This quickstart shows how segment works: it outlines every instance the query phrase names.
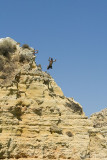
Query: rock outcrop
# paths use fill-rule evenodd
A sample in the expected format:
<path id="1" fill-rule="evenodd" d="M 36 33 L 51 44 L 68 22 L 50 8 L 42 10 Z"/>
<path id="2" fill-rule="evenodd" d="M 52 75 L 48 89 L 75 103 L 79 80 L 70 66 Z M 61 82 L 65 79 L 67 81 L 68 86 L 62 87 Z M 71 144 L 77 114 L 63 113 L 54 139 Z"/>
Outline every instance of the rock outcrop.
<path id="1" fill-rule="evenodd" d="M 93 114 L 90 118 L 90 119 L 93 123 L 93 127 L 92 131 L 91 129 L 89 133 L 90 137 L 90 155 L 91 157 L 95 157 L 96 159 L 99 158 L 99 160 L 101 159 L 102 160 L 107 160 L 107 108 L 98 113 Z"/>
<path id="2" fill-rule="evenodd" d="M 41 159 L 47 160 L 51 159 L 55 160 L 61 160 L 65 159 L 74 160 L 107 160 L 107 109 L 106 109 L 99 113 L 93 114 L 90 118 L 86 117 L 80 104 L 74 101 L 74 99 L 65 97 L 60 87 L 58 87 L 53 78 L 47 73 L 42 71 L 41 67 L 36 65 L 34 53 L 34 49 L 29 47 L 25 48 L 21 47 L 18 43 L 13 40 L 9 38 L 5 38 L 0 40 L 0 57 L 1 61 L 0 72 L 0 159 L 7 160 L 7 159 L 11 160 L 15 159 L 26 160 L 43 160 Z M 10 46 L 11 43 L 11 50 L 8 49 L 3 53 L 5 47 L 4 42 Z"/>

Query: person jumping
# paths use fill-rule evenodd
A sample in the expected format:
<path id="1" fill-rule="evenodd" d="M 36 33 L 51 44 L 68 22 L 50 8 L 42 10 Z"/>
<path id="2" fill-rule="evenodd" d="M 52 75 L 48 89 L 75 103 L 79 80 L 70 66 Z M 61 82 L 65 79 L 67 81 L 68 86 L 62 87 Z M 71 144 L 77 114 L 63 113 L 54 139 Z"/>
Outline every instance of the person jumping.
<path id="1" fill-rule="evenodd" d="M 56 62 L 56 58 L 55 60 L 52 60 L 54 59 L 49 57 L 49 61 L 48 59 L 49 63 L 49 66 L 48 64 L 47 69 L 52 69 L 52 66 L 53 62 Z"/>

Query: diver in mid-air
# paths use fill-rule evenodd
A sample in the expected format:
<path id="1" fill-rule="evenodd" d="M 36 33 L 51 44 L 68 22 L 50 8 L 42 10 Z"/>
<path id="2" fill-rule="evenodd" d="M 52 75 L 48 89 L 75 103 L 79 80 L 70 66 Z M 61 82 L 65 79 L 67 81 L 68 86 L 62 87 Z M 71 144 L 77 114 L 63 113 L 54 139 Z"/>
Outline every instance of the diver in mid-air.
<path id="1" fill-rule="evenodd" d="M 48 59 L 49 63 L 49 66 L 48 64 L 47 69 L 52 69 L 52 66 L 53 62 L 56 62 L 56 58 L 55 60 L 52 60 L 54 59 L 49 57 L 49 61 Z"/>

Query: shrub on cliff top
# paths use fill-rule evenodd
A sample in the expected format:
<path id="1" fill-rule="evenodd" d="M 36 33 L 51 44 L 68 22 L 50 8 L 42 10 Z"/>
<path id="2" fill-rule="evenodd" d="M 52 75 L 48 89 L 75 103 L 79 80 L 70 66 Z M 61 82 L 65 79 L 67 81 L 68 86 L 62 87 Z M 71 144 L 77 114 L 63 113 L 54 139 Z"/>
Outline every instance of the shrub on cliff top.
<path id="1" fill-rule="evenodd" d="M 27 44 L 23 44 L 22 47 L 24 49 L 30 49 L 29 45 Z"/>
<path id="2" fill-rule="evenodd" d="M 26 61 L 27 62 L 31 61 L 30 60 L 30 59 L 27 55 L 23 54 L 22 53 L 19 57 L 19 62 L 22 63 Z"/>
<path id="3" fill-rule="evenodd" d="M 16 45 L 14 45 L 11 41 L 5 40 L 1 43 L 0 44 L 0 55 L 2 55 L 8 58 L 10 58 L 10 53 L 14 53 L 16 49 Z"/>

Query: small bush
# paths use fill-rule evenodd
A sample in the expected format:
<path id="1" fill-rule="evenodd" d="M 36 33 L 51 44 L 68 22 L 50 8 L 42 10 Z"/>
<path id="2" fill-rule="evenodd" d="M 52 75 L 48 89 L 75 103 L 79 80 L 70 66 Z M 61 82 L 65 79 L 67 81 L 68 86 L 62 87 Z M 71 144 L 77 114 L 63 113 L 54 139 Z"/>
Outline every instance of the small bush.
<path id="1" fill-rule="evenodd" d="M 22 47 L 24 49 L 30 49 L 29 45 L 27 44 L 23 44 Z"/>
<path id="2" fill-rule="evenodd" d="M 12 42 L 10 41 L 4 40 L 3 43 L 0 44 L 0 55 L 2 55 L 8 58 L 10 58 L 10 53 L 11 53 L 15 52 L 16 49 L 16 45 L 12 44 Z"/>
<path id="3" fill-rule="evenodd" d="M 24 55 L 20 55 L 19 58 L 19 62 L 21 63 L 25 61 L 25 56 Z"/>
<path id="4" fill-rule="evenodd" d="M 22 63 L 26 61 L 29 61 L 30 60 L 29 57 L 25 56 L 27 55 L 21 54 L 19 57 L 19 62 Z"/>

